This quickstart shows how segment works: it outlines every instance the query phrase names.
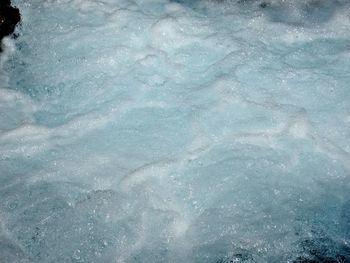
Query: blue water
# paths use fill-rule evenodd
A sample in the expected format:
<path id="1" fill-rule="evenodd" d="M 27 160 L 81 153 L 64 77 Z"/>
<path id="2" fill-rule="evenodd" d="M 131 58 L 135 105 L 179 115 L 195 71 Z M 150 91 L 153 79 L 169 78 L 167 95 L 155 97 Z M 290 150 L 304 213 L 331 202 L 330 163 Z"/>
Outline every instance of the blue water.
<path id="1" fill-rule="evenodd" d="M 347 1 L 305 0 L 239 1 L 101 0 L 18 0 L 13 2 L 21 9 L 22 23 L 17 29 L 19 38 L 3 40 L 5 50 L 0 59 L 0 262 L 53 262 L 140 262 L 144 263 L 171 262 L 225 263 L 232 262 L 350 262 L 350 5 Z"/>

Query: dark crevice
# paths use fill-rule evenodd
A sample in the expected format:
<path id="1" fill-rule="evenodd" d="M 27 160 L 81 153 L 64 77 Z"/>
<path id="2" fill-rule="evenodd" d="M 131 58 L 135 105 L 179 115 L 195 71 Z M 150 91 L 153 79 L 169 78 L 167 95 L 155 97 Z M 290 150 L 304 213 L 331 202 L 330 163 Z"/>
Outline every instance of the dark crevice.
<path id="1" fill-rule="evenodd" d="M 18 8 L 12 6 L 10 0 L 1 0 L 0 3 L 0 42 L 1 44 L 3 38 L 7 36 L 12 35 L 14 31 L 16 26 L 20 21 L 21 17 L 20 18 L 20 13 Z M 2 50 L 2 48 L 0 44 L 0 53 Z"/>

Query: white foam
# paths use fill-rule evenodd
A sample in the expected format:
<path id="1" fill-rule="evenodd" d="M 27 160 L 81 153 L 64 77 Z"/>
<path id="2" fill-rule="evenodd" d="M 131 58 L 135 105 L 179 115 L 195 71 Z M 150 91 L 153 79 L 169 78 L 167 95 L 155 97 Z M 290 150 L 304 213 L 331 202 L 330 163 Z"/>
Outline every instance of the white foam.
<path id="1" fill-rule="evenodd" d="M 292 262 L 301 257 L 313 258 L 312 251 L 347 253 L 337 241 L 349 239 L 347 212 L 349 196 L 350 146 L 349 87 L 349 5 L 344 1 L 272 1 L 263 8 L 258 1 L 78 0 L 39 0 L 32 2 L 16 0 L 23 17 L 18 39 L 5 39 L 5 50 L 0 59 L 0 216 L 0 262 L 17 262 L 29 258 L 37 262 L 196 262 Z M 338 256 L 327 254 L 327 259 Z"/>

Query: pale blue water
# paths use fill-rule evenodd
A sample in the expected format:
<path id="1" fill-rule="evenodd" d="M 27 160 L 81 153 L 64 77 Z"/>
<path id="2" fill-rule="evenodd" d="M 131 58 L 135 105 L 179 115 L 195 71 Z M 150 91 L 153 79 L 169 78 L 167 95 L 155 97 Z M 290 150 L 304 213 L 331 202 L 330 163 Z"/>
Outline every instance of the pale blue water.
<path id="1" fill-rule="evenodd" d="M 347 1 L 283 1 L 275 0 L 262 5 L 259 1 L 80 0 L 16 0 L 23 16 L 18 39 L 3 41 L 6 48 L 1 57 L 0 86 L 0 262 L 143 262 L 196 262 L 200 263 L 251 262 L 350 262 L 350 6 Z"/>

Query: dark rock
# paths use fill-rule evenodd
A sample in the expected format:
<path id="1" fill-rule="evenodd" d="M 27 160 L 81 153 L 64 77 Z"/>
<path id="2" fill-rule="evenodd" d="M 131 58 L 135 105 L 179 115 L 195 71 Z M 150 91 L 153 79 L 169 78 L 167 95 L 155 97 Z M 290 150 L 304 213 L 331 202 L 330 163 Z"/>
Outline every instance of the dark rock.
<path id="1" fill-rule="evenodd" d="M 17 24 L 20 20 L 20 13 L 18 8 L 14 7 L 11 6 L 11 4 L 10 0 L 0 0 L 0 43 L 4 37 L 7 36 L 11 35 L 14 31 Z M 1 44 L 0 46 L 0 52 L 1 50 Z"/>

